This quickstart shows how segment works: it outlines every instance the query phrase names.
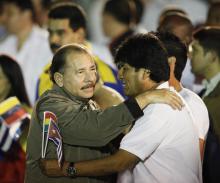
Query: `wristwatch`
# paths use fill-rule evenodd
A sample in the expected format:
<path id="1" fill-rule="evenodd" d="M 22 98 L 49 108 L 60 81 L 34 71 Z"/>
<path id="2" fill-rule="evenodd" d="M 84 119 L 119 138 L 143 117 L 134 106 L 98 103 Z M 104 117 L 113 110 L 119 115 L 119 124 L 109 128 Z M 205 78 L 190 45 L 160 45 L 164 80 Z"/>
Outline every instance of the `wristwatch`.
<path id="1" fill-rule="evenodd" d="M 68 176 L 72 178 L 75 178 L 77 174 L 77 171 L 75 167 L 73 162 L 70 162 L 69 165 L 66 170 Z"/>

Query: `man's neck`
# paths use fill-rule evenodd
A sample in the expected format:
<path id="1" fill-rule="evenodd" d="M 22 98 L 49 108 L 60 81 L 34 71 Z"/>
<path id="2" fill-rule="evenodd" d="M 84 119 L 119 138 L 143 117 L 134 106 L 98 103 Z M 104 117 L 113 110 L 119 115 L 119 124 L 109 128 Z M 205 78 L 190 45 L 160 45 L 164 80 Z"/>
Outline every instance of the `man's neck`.
<path id="1" fill-rule="evenodd" d="M 170 86 L 174 87 L 174 89 L 178 92 L 180 92 L 182 90 L 182 86 L 180 82 L 181 81 L 179 81 L 175 78 L 170 78 L 169 83 Z"/>
<path id="2" fill-rule="evenodd" d="M 151 90 L 155 89 L 160 85 L 164 83 L 166 81 L 162 81 L 158 83 L 155 82 L 153 83 L 151 89 L 150 87 Z"/>
<path id="3" fill-rule="evenodd" d="M 153 81 L 152 82 L 150 87 L 147 88 L 149 89 L 145 89 L 145 90 L 141 92 L 145 92 L 149 90 L 154 90 L 160 85 L 164 83 L 166 81 L 162 81 L 158 83 L 157 83 Z"/>
<path id="4" fill-rule="evenodd" d="M 151 86 L 150 84 L 150 87 L 148 82 L 148 86 L 141 89 L 143 90 L 141 90 L 137 93 L 133 95 L 128 95 L 128 97 L 134 97 L 134 98 L 141 94 L 142 93 L 152 90 L 156 89 L 159 85 L 163 84 L 165 81 L 162 81 L 158 83 L 152 81 Z"/>

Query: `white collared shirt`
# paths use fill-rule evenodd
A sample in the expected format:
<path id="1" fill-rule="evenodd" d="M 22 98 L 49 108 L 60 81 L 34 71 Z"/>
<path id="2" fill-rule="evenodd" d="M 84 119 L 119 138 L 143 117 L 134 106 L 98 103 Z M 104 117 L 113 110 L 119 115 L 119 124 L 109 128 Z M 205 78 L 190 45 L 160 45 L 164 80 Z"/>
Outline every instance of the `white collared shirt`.
<path id="1" fill-rule="evenodd" d="M 35 98 L 37 81 L 39 76 L 43 70 L 44 66 L 52 59 L 52 53 L 50 49 L 48 38 L 48 32 L 36 26 L 33 26 L 32 31 L 20 50 L 17 50 L 17 37 L 14 35 L 8 36 L 0 45 L 0 53 L 7 54 L 10 56 L 15 58 L 15 59 L 19 64 L 21 68 L 24 78 L 24 80 L 28 96 L 32 105 L 34 104 Z"/>
<path id="2" fill-rule="evenodd" d="M 209 128 L 209 117 L 207 108 L 205 104 L 199 96 L 195 93 L 188 89 L 184 88 L 182 88 L 182 89 L 179 93 L 185 100 L 187 103 L 191 111 L 194 118 L 194 124 L 198 131 L 198 135 L 200 139 L 206 140 L 207 133 Z"/>
<path id="3" fill-rule="evenodd" d="M 156 103 L 158 104 L 149 104 L 144 110 L 144 116 L 137 120 L 131 131 L 121 140 L 120 148 L 133 154 L 141 160 L 130 172 L 130 176 L 126 171 L 128 177 L 122 175 L 118 181 L 118 183 L 126 182 L 124 181 L 127 177 L 134 183 L 144 183 L 148 182 L 153 183 L 169 183 L 173 182 L 184 183 L 198 183 L 202 182 L 201 160 L 200 159 L 198 135 L 193 123 L 193 120 L 187 107 L 184 107 L 181 111 L 172 109 L 169 105 Z M 167 81 L 157 88 L 169 88 Z"/>

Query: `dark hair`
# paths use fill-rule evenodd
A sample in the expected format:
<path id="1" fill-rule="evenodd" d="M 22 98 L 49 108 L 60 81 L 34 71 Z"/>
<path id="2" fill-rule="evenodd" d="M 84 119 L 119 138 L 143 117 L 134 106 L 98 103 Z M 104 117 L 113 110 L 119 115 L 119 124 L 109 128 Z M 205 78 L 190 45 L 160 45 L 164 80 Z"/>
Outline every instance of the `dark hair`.
<path id="1" fill-rule="evenodd" d="M 134 0 L 134 1 L 136 8 L 136 15 L 134 12 L 134 14 L 136 21 L 137 24 L 140 23 L 141 20 L 144 12 L 144 4 L 142 0 Z"/>
<path id="2" fill-rule="evenodd" d="M 182 76 L 182 73 L 185 67 L 187 60 L 187 48 L 186 46 L 178 37 L 171 33 L 167 32 L 154 32 L 153 34 L 159 38 L 163 43 L 168 53 L 168 55 L 169 57 L 174 56 L 176 59 L 176 61 L 174 73 L 177 80 L 180 81 Z"/>
<path id="3" fill-rule="evenodd" d="M 7 97 L 16 96 L 20 101 L 20 102 L 24 103 L 29 106 L 31 106 L 28 98 L 26 90 L 22 73 L 21 69 L 17 62 L 10 57 L 6 55 L 0 55 L 0 65 L 4 73 L 8 79 L 11 85 L 11 89 Z M 3 87 L 5 86 L 0 86 Z"/>
<path id="4" fill-rule="evenodd" d="M 169 80 L 169 73 L 168 56 L 166 51 L 160 40 L 155 36 L 151 34 L 137 34 L 135 35 L 130 37 L 121 44 L 118 49 L 116 54 L 115 61 L 116 63 L 121 62 L 129 64 L 131 66 L 137 68 L 135 69 L 145 68 L 150 70 L 150 79 L 156 82 L 165 81 Z"/>
<path id="5" fill-rule="evenodd" d="M 75 31 L 79 29 L 80 28 L 84 28 L 86 31 L 86 16 L 84 10 L 79 6 L 71 2 L 62 2 L 58 3 L 55 3 L 51 8 L 49 12 L 48 17 L 54 19 L 69 19 L 70 23 L 70 27 Z"/>
<path id="6" fill-rule="evenodd" d="M 42 9 L 43 8 L 47 10 L 51 7 L 52 3 L 53 5 L 55 1 L 56 3 L 56 0 L 40 0 L 41 2 Z"/>
<path id="7" fill-rule="evenodd" d="M 174 14 L 181 14 L 187 16 L 189 15 L 182 9 L 175 6 L 169 6 L 165 8 L 164 8 L 161 13 L 159 17 L 159 24 L 161 24 L 161 23 L 166 16 Z"/>
<path id="8" fill-rule="evenodd" d="M 204 27 L 198 30 L 198 31 L 194 33 L 194 39 L 198 40 L 199 44 L 204 48 L 204 50 L 208 51 L 212 50 L 216 52 L 218 55 L 219 58 L 220 56 L 220 28 L 218 27 Z"/>
<path id="9" fill-rule="evenodd" d="M 24 10 L 30 10 L 33 14 L 34 10 L 34 6 L 33 5 L 32 0 L 3 0 L 4 3 L 9 4 L 15 4 L 18 8 L 19 6 L 19 9 L 23 11 Z"/>
<path id="10" fill-rule="evenodd" d="M 13 4 L 17 7 L 22 11 L 24 11 L 29 10 L 31 13 L 31 17 L 34 22 L 36 17 L 34 7 L 32 0 L 3 0 L 3 3 L 6 4 Z"/>
<path id="11" fill-rule="evenodd" d="M 74 52 L 83 53 L 89 54 L 87 50 L 82 46 L 77 44 L 68 44 L 70 45 L 66 45 L 57 50 L 57 51 L 53 57 L 51 66 L 50 67 L 50 78 L 55 84 L 54 75 L 57 72 L 61 72 L 61 71 L 64 67 L 66 62 L 67 56 L 68 56 L 70 52 Z"/>
<path id="12" fill-rule="evenodd" d="M 104 8 L 104 13 L 108 13 L 115 17 L 118 21 L 124 24 L 128 25 L 131 23 L 139 23 L 143 13 L 143 5 L 141 1 L 139 0 L 108 0 L 105 5 Z"/>

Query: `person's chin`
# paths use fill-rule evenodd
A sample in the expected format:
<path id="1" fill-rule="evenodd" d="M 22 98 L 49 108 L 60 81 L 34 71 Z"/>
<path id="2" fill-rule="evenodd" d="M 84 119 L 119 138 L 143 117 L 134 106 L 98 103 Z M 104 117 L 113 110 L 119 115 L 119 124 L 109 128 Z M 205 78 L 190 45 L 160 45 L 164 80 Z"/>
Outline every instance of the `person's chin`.
<path id="1" fill-rule="evenodd" d="M 83 98 L 92 98 L 94 94 L 94 92 L 90 92 L 89 94 L 88 92 L 83 94 Z"/>

